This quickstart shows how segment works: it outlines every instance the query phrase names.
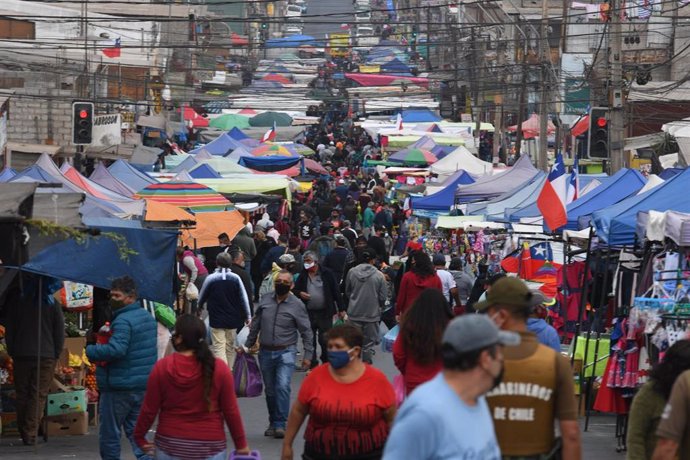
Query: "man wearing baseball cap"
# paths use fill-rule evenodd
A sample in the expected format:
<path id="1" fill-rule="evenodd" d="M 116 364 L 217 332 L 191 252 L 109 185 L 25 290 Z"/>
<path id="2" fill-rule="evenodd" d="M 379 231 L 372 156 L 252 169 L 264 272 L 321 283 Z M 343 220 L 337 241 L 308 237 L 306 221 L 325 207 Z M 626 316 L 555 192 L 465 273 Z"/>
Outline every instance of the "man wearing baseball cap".
<path id="1" fill-rule="evenodd" d="M 520 346 L 505 350 L 505 372 L 502 383 L 486 395 L 490 407 L 503 459 L 533 459 L 550 458 L 561 450 L 563 460 L 581 459 L 581 445 L 571 366 L 566 358 L 551 348 L 539 343 L 535 334 L 527 330 L 527 320 L 535 307 L 543 302 L 543 297 L 535 295 L 521 279 L 507 277 L 497 281 L 487 295 L 486 299 L 474 305 L 477 311 L 485 313 L 503 330 L 519 333 L 521 339 Z M 555 438 L 554 423 L 557 418 L 562 438 L 562 444 Z"/>
<path id="2" fill-rule="evenodd" d="M 519 334 L 501 331 L 484 315 L 465 315 L 451 320 L 442 338 L 442 350 L 443 370 L 432 380 L 418 387 L 403 405 L 395 420 L 384 451 L 383 460 L 413 459 L 418 460 L 445 458 L 464 459 L 500 460 L 501 456 L 485 394 L 500 383 L 503 372 L 504 346 L 514 346 L 520 344 Z"/>

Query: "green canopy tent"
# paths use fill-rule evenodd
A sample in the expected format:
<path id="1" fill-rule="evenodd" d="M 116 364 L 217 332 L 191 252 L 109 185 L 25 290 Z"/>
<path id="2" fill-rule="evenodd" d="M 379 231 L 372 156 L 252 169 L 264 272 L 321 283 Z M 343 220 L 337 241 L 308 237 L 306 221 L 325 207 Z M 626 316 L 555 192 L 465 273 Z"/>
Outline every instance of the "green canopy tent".
<path id="1" fill-rule="evenodd" d="M 209 122 L 209 126 L 215 128 L 223 130 L 228 131 L 232 130 L 233 128 L 244 129 L 250 127 L 249 118 L 245 116 L 234 114 L 224 114 L 220 116 L 213 119 Z"/>

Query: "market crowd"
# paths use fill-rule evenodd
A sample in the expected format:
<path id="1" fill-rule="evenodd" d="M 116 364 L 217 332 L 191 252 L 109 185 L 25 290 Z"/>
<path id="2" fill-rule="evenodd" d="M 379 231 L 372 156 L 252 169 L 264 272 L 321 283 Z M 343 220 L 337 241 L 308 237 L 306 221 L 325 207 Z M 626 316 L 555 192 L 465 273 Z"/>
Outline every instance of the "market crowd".
<path id="1" fill-rule="evenodd" d="M 236 397 L 238 364 L 256 360 L 263 386 L 268 418 L 264 436 L 282 440 L 282 460 L 300 455 L 306 460 L 427 459 L 580 459 L 582 452 L 572 368 L 561 352 L 558 334 L 544 319 L 550 300 L 518 279 L 501 273 L 472 241 L 438 248 L 408 226 L 408 213 L 403 204 L 391 202 L 387 182 L 363 170 L 344 167 L 330 179 L 316 181 L 310 193 L 296 195 L 291 212 L 279 209 L 252 216 L 237 234 L 218 234 L 218 245 L 197 251 L 185 246 L 177 249 L 178 313 L 169 341 L 159 341 L 160 326 L 138 299 L 136 282 L 127 276 L 114 280 L 108 295 L 109 316 L 111 334 L 103 341 L 97 324 L 87 338 L 86 357 L 98 365 L 100 454 L 103 459 L 120 459 L 123 432 L 138 459 L 227 459 L 228 455 L 225 428 L 227 424 L 237 454 L 251 455 Z M 63 348 L 64 322 L 59 306 L 39 313 L 35 307 L 35 276 L 8 289 L 6 326 L 7 350 L 14 360 L 19 431 L 25 444 L 35 444 L 38 428 L 37 407 L 45 403 L 49 382 L 35 380 L 38 367 L 47 376 Z M 690 348 L 685 340 L 672 347 L 634 402 L 629 430 L 635 433 L 628 458 L 689 458 L 690 424 L 687 420 L 690 378 Z M 392 382 L 373 364 L 381 346 L 391 351 L 400 375 Z M 318 145 L 320 154 L 346 164 L 343 145 Z M 307 373 L 294 402 L 290 399 L 293 373 Z M 306 420 L 304 452 L 293 453 L 294 439 Z M 43 329 L 39 344 L 31 329 L 40 320 Z M 382 324 L 389 332 L 381 337 Z"/>

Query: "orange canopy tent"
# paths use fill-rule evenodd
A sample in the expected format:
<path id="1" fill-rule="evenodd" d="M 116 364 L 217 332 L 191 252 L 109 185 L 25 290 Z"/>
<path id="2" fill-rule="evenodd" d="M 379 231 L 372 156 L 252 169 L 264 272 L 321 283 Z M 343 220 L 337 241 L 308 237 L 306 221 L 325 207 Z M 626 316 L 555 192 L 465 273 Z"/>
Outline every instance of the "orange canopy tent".
<path id="1" fill-rule="evenodd" d="M 218 245 L 218 235 L 222 233 L 227 233 L 232 240 L 245 225 L 244 217 L 238 210 L 228 211 L 199 213 L 194 216 L 196 223 L 196 228 L 185 230 L 181 238 L 183 244 L 194 247 L 196 242 L 196 248 L 210 247 Z"/>
<path id="2" fill-rule="evenodd" d="M 147 221 L 164 222 L 187 221 L 195 221 L 196 217 L 192 214 L 178 207 L 165 203 L 150 199 L 146 199 L 146 207 L 144 220 Z"/>

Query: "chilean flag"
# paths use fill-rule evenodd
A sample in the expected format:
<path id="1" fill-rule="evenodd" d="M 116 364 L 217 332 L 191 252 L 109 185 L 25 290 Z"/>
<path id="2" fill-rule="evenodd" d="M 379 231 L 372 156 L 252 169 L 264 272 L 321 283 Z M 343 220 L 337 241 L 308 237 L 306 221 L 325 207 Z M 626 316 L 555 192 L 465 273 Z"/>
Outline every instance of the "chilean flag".
<path id="1" fill-rule="evenodd" d="M 567 216 L 566 205 L 568 178 L 563 161 L 562 155 L 558 153 L 554 164 L 546 180 L 537 200 L 537 205 L 543 216 L 545 225 L 553 232 L 567 223 Z"/>
<path id="2" fill-rule="evenodd" d="M 579 181 L 578 158 L 576 157 L 569 177 L 567 187 L 567 191 L 566 204 L 569 204 L 579 198 L 579 194 L 580 186 Z"/>
<path id="3" fill-rule="evenodd" d="M 110 58 L 119 58 L 121 55 L 121 40 L 122 39 L 118 38 L 115 41 L 114 46 L 102 49 L 103 54 Z"/>
<path id="4" fill-rule="evenodd" d="M 402 116 L 399 112 L 397 115 L 396 122 L 396 128 L 399 130 L 403 130 L 403 121 Z"/>
<path id="5" fill-rule="evenodd" d="M 273 127 L 268 130 L 263 136 L 261 140 L 262 143 L 267 142 L 271 142 L 275 140 L 277 135 L 276 130 L 276 125 L 274 121 Z"/>

